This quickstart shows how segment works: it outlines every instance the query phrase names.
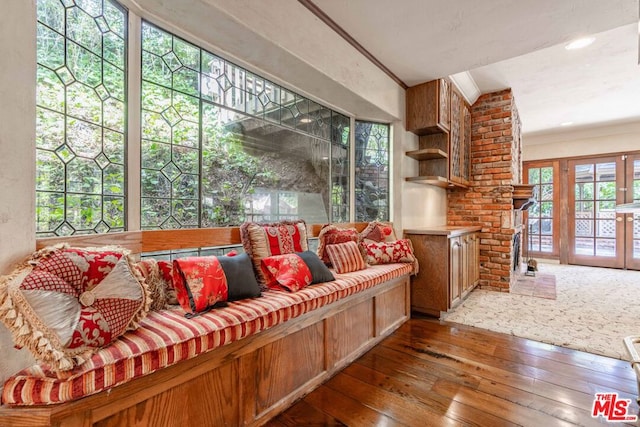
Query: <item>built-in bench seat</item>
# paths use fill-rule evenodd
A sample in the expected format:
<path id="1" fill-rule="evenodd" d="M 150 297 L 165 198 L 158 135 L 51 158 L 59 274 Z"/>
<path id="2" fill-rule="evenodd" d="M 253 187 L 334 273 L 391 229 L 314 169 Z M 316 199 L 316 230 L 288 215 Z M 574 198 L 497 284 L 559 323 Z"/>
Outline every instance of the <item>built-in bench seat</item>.
<path id="1" fill-rule="evenodd" d="M 100 350 L 87 362 L 64 374 L 54 373 L 38 365 L 22 370 L 5 382 L 0 411 L 0 425 L 56 426 L 193 425 L 260 425 L 312 390 L 386 337 L 410 317 L 409 276 L 413 270 L 412 264 L 385 264 L 350 273 L 335 275 L 337 280 L 309 286 L 297 292 L 265 291 L 262 297 L 238 301 L 189 319 L 180 308 L 152 312 L 140 322 L 140 327 Z M 221 229 L 155 231 L 122 233 L 118 236 L 85 236 L 72 239 L 72 245 L 91 246 L 119 243 L 136 253 L 240 243 L 239 229 Z M 310 226 L 310 235 L 317 236 L 320 226 Z M 55 243 L 55 239 L 44 239 L 39 246 Z M 367 224 L 348 224 L 362 230 Z"/>
<path id="2" fill-rule="evenodd" d="M 56 373 L 37 365 L 26 369 L 13 376 L 5 383 L 2 396 L 3 403 L 10 405 L 39 405 L 66 402 L 91 395 L 148 374 L 257 333 L 348 296 L 410 273 L 412 264 L 389 264 L 373 266 L 361 271 L 336 275 L 335 281 L 313 285 L 294 293 L 279 291 L 264 291 L 262 297 L 228 303 L 228 307 L 218 308 L 193 318 L 185 318 L 183 310 L 178 307 L 151 313 L 141 321 L 138 329 L 127 333 L 117 341 L 97 352 L 90 360 L 70 371 Z"/>

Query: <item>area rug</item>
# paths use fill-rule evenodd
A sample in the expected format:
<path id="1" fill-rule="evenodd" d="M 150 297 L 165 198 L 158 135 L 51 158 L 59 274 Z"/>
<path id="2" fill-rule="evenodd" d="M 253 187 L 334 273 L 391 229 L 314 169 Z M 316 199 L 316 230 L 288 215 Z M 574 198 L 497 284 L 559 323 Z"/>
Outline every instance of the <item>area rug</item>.
<path id="1" fill-rule="evenodd" d="M 464 302 L 450 312 L 443 315 L 442 320 L 468 325 L 583 351 L 625 360 L 629 359 L 623 345 L 623 337 L 630 335 L 640 335 L 640 272 L 635 271 L 539 263 L 537 274 L 555 275 L 557 299 L 549 299 L 477 289 L 472 292 Z"/>
<path id="2" fill-rule="evenodd" d="M 530 296 L 549 299 L 556 299 L 556 282 L 555 275 L 536 272 L 534 276 L 529 276 L 523 275 L 517 278 L 511 287 L 510 292 L 512 294 Z"/>

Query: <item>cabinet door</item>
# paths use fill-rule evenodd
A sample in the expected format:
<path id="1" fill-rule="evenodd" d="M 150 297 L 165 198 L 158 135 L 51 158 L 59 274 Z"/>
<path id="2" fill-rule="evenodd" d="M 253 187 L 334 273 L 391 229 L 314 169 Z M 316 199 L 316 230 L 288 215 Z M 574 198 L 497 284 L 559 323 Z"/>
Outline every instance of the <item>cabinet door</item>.
<path id="1" fill-rule="evenodd" d="M 448 79 L 444 79 L 438 80 L 439 84 L 439 98 L 438 102 L 439 110 L 438 119 L 440 128 L 445 130 L 449 130 L 450 126 L 450 121 L 451 85 Z"/>
<path id="2" fill-rule="evenodd" d="M 462 173 L 462 177 L 465 182 L 469 182 L 471 178 L 471 113 L 470 108 L 466 102 L 462 101 L 462 112 L 463 130 L 462 135 L 463 135 L 461 147 L 463 160 Z"/>
<path id="3" fill-rule="evenodd" d="M 406 130 L 414 133 L 418 135 L 423 135 L 446 132 L 449 130 L 450 112 L 450 94 L 451 86 L 449 81 L 445 79 L 438 79 L 408 88 L 406 92 Z"/>
<path id="4" fill-rule="evenodd" d="M 470 233 L 462 237 L 463 260 L 464 264 L 463 268 L 465 272 L 462 287 L 462 296 L 464 297 L 478 283 L 479 277 L 479 245 L 477 233 Z"/>
<path id="5" fill-rule="evenodd" d="M 462 98 L 459 92 L 454 88 L 452 88 L 451 95 L 451 120 L 449 140 L 450 180 L 457 183 L 463 183 L 463 163 L 464 159 L 461 148 L 462 142 L 462 124 L 461 117 L 462 113 L 461 108 Z"/>
<path id="6" fill-rule="evenodd" d="M 449 271 L 450 276 L 449 279 L 449 307 L 453 307 L 457 303 L 458 303 L 462 295 L 463 267 L 464 266 L 463 259 L 463 253 L 461 239 L 460 237 L 449 238 L 449 262 L 450 266 Z"/>

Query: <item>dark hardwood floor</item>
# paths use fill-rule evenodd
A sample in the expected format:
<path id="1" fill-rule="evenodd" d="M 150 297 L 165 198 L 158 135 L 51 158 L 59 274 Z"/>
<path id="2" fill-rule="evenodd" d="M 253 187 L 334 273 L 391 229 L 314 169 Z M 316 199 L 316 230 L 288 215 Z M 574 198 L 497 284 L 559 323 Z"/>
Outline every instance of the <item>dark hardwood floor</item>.
<path id="1" fill-rule="evenodd" d="M 266 425 L 271 426 L 447 426 L 452 425 L 503 426 L 514 425 L 539 426 L 602 425 L 607 423 L 601 418 L 591 418 L 591 411 L 596 392 L 617 392 L 620 398 L 631 399 L 630 414 L 638 414 L 636 379 L 629 363 L 622 361 L 456 324 L 442 324 L 434 319 L 414 317 L 383 342 Z"/>

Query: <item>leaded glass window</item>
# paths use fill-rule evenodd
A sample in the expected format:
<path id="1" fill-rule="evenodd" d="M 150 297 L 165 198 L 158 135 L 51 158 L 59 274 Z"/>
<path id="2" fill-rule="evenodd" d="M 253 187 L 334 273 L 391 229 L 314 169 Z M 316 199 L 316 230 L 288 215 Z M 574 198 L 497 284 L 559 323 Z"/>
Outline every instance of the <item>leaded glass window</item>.
<path id="1" fill-rule="evenodd" d="M 37 0 L 37 59 L 36 186 L 36 230 L 38 237 L 120 231 L 125 229 L 125 147 L 126 123 L 125 116 L 126 96 L 125 83 L 126 67 L 127 13 L 111 0 Z"/>
<path id="2" fill-rule="evenodd" d="M 349 156 L 349 118 L 344 116 L 187 42 L 147 22 L 142 23 L 142 151 L 141 191 L 142 195 L 142 228 L 166 228 L 222 226 L 238 225 L 246 220 L 275 220 L 291 218 L 303 218 L 310 223 L 348 220 Z"/>
<path id="3" fill-rule="evenodd" d="M 331 172 L 332 222 L 348 222 L 350 213 L 349 187 L 350 179 L 350 148 L 349 136 L 350 130 L 350 118 L 334 111 L 332 115 L 331 140 Z"/>
<path id="4" fill-rule="evenodd" d="M 384 221 L 389 220 L 389 159 L 390 137 L 390 128 L 387 124 L 359 121 L 355 121 L 355 150 L 356 154 L 355 161 L 355 197 L 356 221 L 371 221 L 375 220 Z"/>

